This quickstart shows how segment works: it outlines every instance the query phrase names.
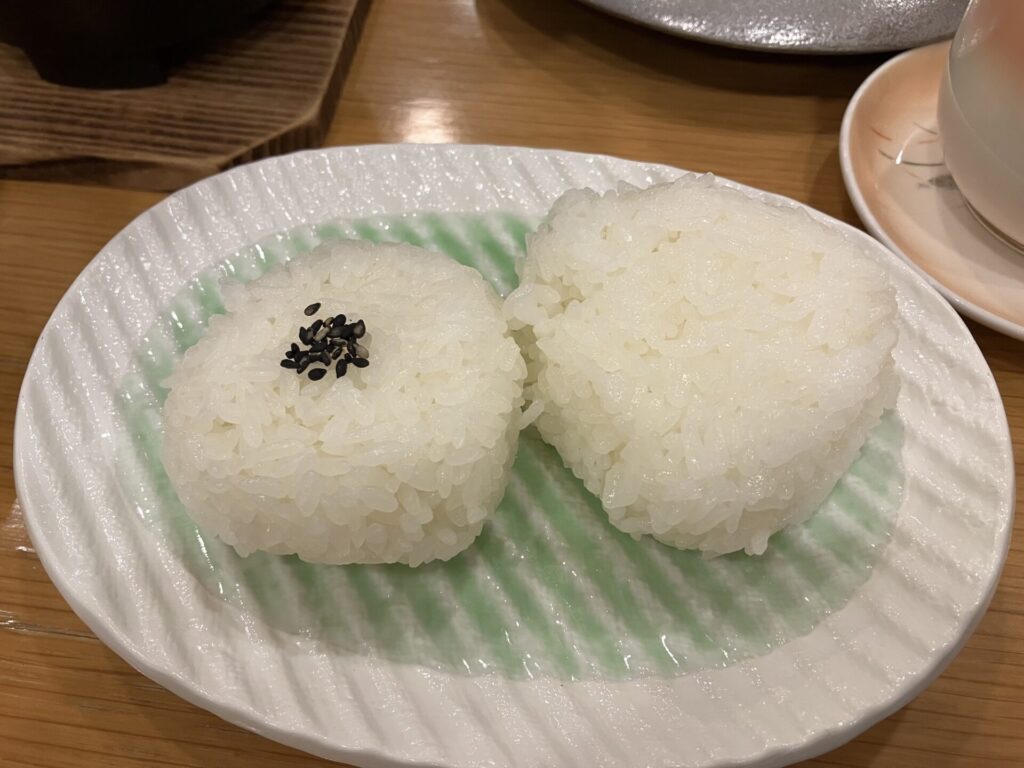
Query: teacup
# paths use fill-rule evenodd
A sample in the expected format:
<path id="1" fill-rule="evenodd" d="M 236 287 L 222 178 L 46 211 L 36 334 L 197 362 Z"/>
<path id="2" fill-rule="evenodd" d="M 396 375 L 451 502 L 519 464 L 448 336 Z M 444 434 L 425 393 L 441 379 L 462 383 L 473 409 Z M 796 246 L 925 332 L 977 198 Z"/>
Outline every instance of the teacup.
<path id="1" fill-rule="evenodd" d="M 1019 249 L 1024 250 L 1024 90 L 1024 2 L 1020 0 L 972 0 L 954 38 L 939 95 L 938 120 L 946 164 L 969 207 L 987 227 Z"/>

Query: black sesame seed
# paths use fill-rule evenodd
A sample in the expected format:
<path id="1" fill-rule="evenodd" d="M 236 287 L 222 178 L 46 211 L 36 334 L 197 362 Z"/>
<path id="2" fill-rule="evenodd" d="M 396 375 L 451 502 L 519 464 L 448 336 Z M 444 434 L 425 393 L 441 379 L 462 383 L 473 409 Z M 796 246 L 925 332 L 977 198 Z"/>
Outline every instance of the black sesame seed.
<path id="1" fill-rule="evenodd" d="M 312 381 L 319 380 L 326 375 L 327 369 L 309 368 L 321 364 L 329 368 L 333 361 L 337 377 L 344 376 L 350 364 L 363 369 L 368 365 L 368 350 L 355 340 L 366 334 L 366 326 L 362 319 L 346 324 L 346 315 L 338 313 L 325 319 L 314 319 L 309 327 L 299 327 L 298 335 L 301 345 L 293 342 L 285 353 L 285 358 L 280 363 L 282 367 L 296 370 L 299 375 L 307 372 Z M 320 301 L 307 306 L 303 313 L 311 318 L 323 307 Z"/>

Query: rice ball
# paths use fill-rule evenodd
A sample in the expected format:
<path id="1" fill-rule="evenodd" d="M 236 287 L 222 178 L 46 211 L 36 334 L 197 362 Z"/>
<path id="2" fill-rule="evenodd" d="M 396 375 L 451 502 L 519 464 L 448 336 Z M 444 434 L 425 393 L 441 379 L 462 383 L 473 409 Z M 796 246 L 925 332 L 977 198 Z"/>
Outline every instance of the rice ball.
<path id="1" fill-rule="evenodd" d="M 892 354 L 897 338 L 895 298 L 883 269 L 846 236 L 810 218 L 803 210 L 758 202 L 739 191 L 715 185 L 711 177 L 689 178 L 643 190 L 627 186 L 602 195 L 589 190 L 565 193 L 528 245 L 527 257 L 520 265 L 521 286 L 508 297 L 504 310 L 521 341 L 528 364 L 527 399 L 544 406 L 537 429 L 602 504 L 614 526 L 634 536 L 648 534 L 673 547 L 722 554 L 742 549 L 751 554 L 763 554 L 772 533 L 810 517 L 849 467 L 883 410 L 894 405 L 898 386 Z"/>
<path id="2" fill-rule="evenodd" d="M 258 549 L 323 563 L 420 563 L 452 557 L 472 543 L 502 497 L 515 453 L 523 400 L 524 361 L 504 319 L 498 297 L 479 273 L 442 255 L 411 246 L 345 243 L 322 246 L 250 283 L 228 285 L 223 292 L 228 313 L 212 317 L 205 337 L 188 350 L 166 383 L 163 458 L 168 475 L 186 509 L 203 530 L 213 532 L 244 556 Z M 299 373 L 286 355 L 293 343 L 305 350 L 299 330 L 343 313 L 350 328 L 361 319 L 366 333 L 358 339 L 369 365 L 349 364 L 341 377 L 332 358 L 325 374 L 309 372 L 326 367 L 316 363 Z"/>

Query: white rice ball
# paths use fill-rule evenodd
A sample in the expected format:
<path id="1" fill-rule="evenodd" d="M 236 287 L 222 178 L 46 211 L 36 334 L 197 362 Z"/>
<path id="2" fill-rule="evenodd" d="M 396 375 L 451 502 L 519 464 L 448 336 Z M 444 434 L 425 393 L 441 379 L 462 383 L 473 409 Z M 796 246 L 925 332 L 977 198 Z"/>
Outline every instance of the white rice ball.
<path id="1" fill-rule="evenodd" d="M 305 561 L 331 563 L 419 563 L 452 557 L 472 543 L 504 493 L 519 431 L 525 363 L 501 313 L 499 299 L 479 273 L 444 256 L 411 246 L 346 243 L 324 246 L 248 284 L 224 289 L 228 314 L 212 317 L 206 335 L 188 351 L 166 383 L 170 391 L 164 409 L 164 463 L 172 484 L 192 518 L 245 555 L 259 549 L 276 554 L 296 553 Z M 369 366 L 337 378 L 333 368 L 318 382 L 279 365 L 300 327 L 313 323 L 302 311 L 313 302 L 323 303 L 317 318 L 340 313 L 365 322 Z"/>
<path id="2" fill-rule="evenodd" d="M 568 192 L 555 205 L 545 224 L 528 241 L 528 256 L 520 266 L 521 286 L 506 300 L 505 311 L 521 339 L 529 370 L 526 398 L 544 405 L 537 427 L 570 468 L 601 501 L 613 525 L 632 535 L 650 534 L 668 545 L 720 554 L 742 549 L 760 555 L 774 531 L 809 518 L 852 462 L 885 408 L 894 405 L 898 384 L 891 354 L 897 338 L 895 297 L 883 270 L 850 239 L 794 208 L 770 205 L 714 183 L 710 177 L 690 178 L 644 190 L 627 186 L 601 196 L 589 190 Z"/>

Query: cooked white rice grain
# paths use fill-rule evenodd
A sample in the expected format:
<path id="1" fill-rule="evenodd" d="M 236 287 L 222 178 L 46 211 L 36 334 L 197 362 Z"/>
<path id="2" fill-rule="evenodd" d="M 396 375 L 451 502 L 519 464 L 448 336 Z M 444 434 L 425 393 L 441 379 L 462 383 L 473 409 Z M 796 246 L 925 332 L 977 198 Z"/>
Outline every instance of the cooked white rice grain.
<path id="1" fill-rule="evenodd" d="M 650 534 L 666 544 L 718 554 L 739 550 L 762 554 L 771 533 L 809 518 L 850 465 L 884 409 L 894 404 L 898 385 L 891 354 L 897 338 L 895 297 L 883 270 L 852 240 L 796 209 L 759 202 L 703 176 L 641 190 L 627 186 L 602 196 L 588 190 L 568 192 L 556 203 L 546 223 L 528 240 L 528 256 L 520 266 L 521 286 L 506 300 L 505 311 L 521 339 L 528 366 L 527 399 L 544 405 L 537 428 L 589 490 L 599 497 L 613 524 L 630 535 Z"/>
<path id="2" fill-rule="evenodd" d="M 206 336 L 188 351 L 166 383 L 170 390 L 164 409 L 164 463 L 175 490 L 201 528 L 214 533 L 245 555 L 259 549 L 278 554 L 296 553 L 305 561 L 331 563 L 419 563 L 453 557 L 473 541 L 502 497 L 515 450 L 523 399 L 524 362 L 503 318 L 498 297 L 478 273 L 441 255 L 410 246 L 347 243 L 324 246 L 248 284 L 230 284 L 224 291 L 228 314 L 211 318 Z M 314 301 L 323 303 L 317 318 L 340 313 L 366 322 L 370 365 L 337 379 L 333 368 L 318 382 L 279 365 L 300 327 L 313 321 L 302 310 Z"/>

